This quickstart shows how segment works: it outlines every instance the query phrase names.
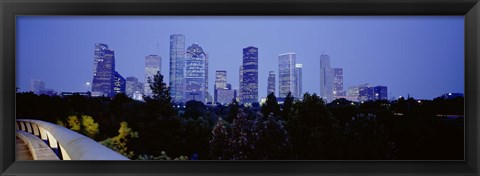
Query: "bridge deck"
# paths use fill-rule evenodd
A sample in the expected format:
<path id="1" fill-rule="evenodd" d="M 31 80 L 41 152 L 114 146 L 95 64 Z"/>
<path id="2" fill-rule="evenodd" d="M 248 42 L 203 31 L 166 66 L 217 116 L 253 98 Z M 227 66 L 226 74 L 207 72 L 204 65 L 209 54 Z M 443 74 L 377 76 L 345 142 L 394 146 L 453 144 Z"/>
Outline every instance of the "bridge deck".
<path id="1" fill-rule="evenodd" d="M 16 160 L 33 160 L 33 157 L 30 150 L 29 149 L 27 145 L 23 140 L 18 137 L 16 137 Z"/>

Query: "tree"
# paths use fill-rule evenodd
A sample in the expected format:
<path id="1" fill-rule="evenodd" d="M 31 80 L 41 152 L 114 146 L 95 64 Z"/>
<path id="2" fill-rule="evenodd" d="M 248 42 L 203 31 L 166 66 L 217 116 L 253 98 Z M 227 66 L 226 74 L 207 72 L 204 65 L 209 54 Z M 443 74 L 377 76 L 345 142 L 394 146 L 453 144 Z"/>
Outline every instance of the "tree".
<path id="1" fill-rule="evenodd" d="M 160 113 L 165 116 L 170 116 L 175 115 L 175 111 L 173 107 L 173 104 L 172 99 L 170 95 L 170 90 L 167 86 L 167 84 L 163 82 L 163 75 L 161 75 L 159 71 L 158 71 L 156 75 L 154 75 L 153 80 L 149 78 L 148 79 L 148 83 L 150 84 L 150 88 L 152 91 L 152 97 L 144 97 L 145 100 L 158 106 L 160 106 Z"/>
<path id="2" fill-rule="evenodd" d="M 231 133 L 231 137 L 229 143 L 230 148 L 232 155 L 232 159 L 235 160 L 240 160 L 249 159 L 249 154 L 255 147 L 255 145 L 256 139 L 253 138 L 248 136 L 251 136 L 251 125 L 247 118 L 247 116 L 243 111 L 241 108 L 236 118 L 234 119 L 233 120 L 231 128 L 232 132 Z"/>
<path id="3" fill-rule="evenodd" d="M 229 150 L 229 138 L 227 129 L 225 123 L 222 118 L 219 118 L 212 131 L 212 136 L 209 142 L 210 148 L 210 156 L 212 159 L 219 160 L 226 160 L 230 159 Z"/>
<path id="4" fill-rule="evenodd" d="M 327 108 L 324 101 L 320 97 L 315 94 L 311 95 L 307 93 L 304 96 L 303 101 L 297 101 L 293 109 L 292 116 L 288 123 L 288 131 L 291 133 L 292 143 L 298 159 L 340 159 L 339 157 L 342 153 L 341 149 L 343 140 L 342 132 L 338 122 L 332 115 Z"/>
<path id="5" fill-rule="evenodd" d="M 282 120 L 284 120 L 288 121 L 291 115 L 291 113 L 293 105 L 294 98 L 291 93 L 290 91 L 285 98 L 285 100 L 282 109 L 281 116 Z"/>
<path id="6" fill-rule="evenodd" d="M 256 153 L 255 155 L 256 159 L 272 159 L 276 160 L 281 159 L 291 159 L 290 150 L 291 152 L 291 145 L 288 133 L 284 126 L 284 121 L 280 120 L 271 113 L 264 122 L 260 122 L 260 126 L 256 128 L 256 133 L 258 133 L 258 140 L 256 144 L 256 148 L 255 149 Z"/>
<path id="7" fill-rule="evenodd" d="M 273 116 L 278 116 L 280 112 L 280 109 L 276 98 L 273 92 L 267 96 L 267 100 L 266 100 L 265 104 L 263 104 L 261 111 L 264 117 L 268 117 L 272 112 Z"/>
<path id="8" fill-rule="evenodd" d="M 80 120 L 77 116 L 69 116 L 67 117 L 67 121 L 65 124 L 63 121 L 59 120 L 57 122 L 58 125 L 64 126 L 71 129 L 72 130 L 78 132 L 87 136 L 93 139 L 95 139 L 96 136 L 99 132 L 99 125 L 93 118 L 93 117 L 86 115 L 82 115 Z"/>
<path id="9" fill-rule="evenodd" d="M 120 122 L 120 127 L 118 131 L 118 135 L 114 137 L 108 138 L 100 142 L 102 144 L 112 149 L 129 158 L 131 158 L 135 155 L 134 152 L 129 149 L 127 145 L 128 145 L 129 139 L 134 138 L 138 138 L 138 132 L 134 132 L 131 128 L 128 127 L 128 123 L 126 122 Z"/>

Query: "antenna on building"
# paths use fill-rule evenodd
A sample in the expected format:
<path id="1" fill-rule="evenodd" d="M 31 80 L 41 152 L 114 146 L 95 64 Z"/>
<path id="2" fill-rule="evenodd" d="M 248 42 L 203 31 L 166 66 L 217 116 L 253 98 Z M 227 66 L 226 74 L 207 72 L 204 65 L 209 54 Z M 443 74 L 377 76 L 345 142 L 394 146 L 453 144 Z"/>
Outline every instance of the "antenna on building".
<path id="1" fill-rule="evenodd" d="M 161 54 L 160 53 L 160 49 L 158 41 L 157 44 L 157 49 L 156 47 L 157 51 L 157 55 Z"/>

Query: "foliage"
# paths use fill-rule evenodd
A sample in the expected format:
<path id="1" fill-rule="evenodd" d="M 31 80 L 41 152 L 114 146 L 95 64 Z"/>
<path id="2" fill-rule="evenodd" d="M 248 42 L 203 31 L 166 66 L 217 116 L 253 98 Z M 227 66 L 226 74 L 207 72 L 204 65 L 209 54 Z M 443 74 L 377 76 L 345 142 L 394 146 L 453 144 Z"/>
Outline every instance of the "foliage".
<path id="1" fill-rule="evenodd" d="M 274 116 L 278 116 L 280 112 L 280 108 L 278 104 L 277 100 L 273 92 L 267 96 L 267 100 L 266 101 L 263 105 L 261 109 L 261 111 L 264 117 L 268 117 L 271 113 Z"/>
<path id="2" fill-rule="evenodd" d="M 212 131 L 211 139 L 209 140 L 210 150 L 210 156 L 212 159 L 221 160 L 225 160 L 230 158 L 229 151 L 229 136 L 226 125 L 222 118 L 219 118 Z"/>
<path id="3" fill-rule="evenodd" d="M 70 128 L 70 129 L 83 134 L 93 139 L 95 139 L 96 136 L 99 132 L 99 125 L 93 118 L 93 117 L 86 115 L 82 115 L 80 120 L 77 116 L 73 115 L 75 116 L 68 116 L 65 123 L 61 120 L 57 120 L 57 124 L 65 127 Z"/>
<path id="4" fill-rule="evenodd" d="M 114 137 L 110 138 L 108 138 L 100 142 L 102 144 L 116 151 L 129 158 L 131 158 L 134 156 L 134 152 L 130 150 L 129 149 L 127 145 L 129 140 L 132 138 L 138 138 L 138 132 L 136 132 L 132 131 L 132 129 L 128 127 L 128 123 L 126 122 L 122 122 L 118 131 L 118 135 Z"/>

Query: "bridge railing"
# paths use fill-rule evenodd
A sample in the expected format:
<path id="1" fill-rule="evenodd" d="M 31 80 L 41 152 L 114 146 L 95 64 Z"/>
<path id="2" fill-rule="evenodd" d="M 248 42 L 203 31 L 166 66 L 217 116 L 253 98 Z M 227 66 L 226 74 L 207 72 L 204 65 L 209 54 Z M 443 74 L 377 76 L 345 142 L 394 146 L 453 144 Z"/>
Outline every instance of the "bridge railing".
<path id="1" fill-rule="evenodd" d="M 90 138 L 59 125 L 39 120 L 23 119 L 16 119 L 16 129 L 28 132 L 40 138 L 47 143 L 47 144 L 58 156 L 61 160 L 127 160 L 129 159 Z"/>

